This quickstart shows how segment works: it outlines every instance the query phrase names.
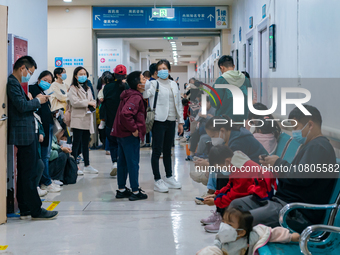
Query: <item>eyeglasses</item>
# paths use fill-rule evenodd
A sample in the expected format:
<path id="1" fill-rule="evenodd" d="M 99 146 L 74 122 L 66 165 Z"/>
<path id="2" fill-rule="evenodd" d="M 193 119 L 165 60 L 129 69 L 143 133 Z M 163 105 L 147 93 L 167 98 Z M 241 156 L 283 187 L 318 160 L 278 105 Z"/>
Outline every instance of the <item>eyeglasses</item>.
<path id="1" fill-rule="evenodd" d="M 30 75 L 33 75 L 33 71 L 32 73 L 26 66 L 26 68 Z"/>

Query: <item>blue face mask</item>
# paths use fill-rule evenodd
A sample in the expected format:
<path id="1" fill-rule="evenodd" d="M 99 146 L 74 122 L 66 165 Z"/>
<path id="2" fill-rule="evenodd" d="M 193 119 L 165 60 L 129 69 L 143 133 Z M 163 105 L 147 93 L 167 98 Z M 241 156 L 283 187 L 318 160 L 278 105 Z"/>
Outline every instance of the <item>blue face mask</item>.
<path id="1" fill-rule="evenodd" d="M 167 79 L 169 76 L 169 71 L 167 70 L 159 70 L 157 76 L 162 79 Z"/>
<path id="2" fill-rule="evenodd" d="M 67 78 L 67 74 L 66 73 L 62 73 L 61 75 L 61 79 L 64 80 L 68 79 Z"/>
<path id="3" fill-rule="evenodd" d="M 304 136 L 303 138 L 302 134 L 302 130 L 306 128 L 305 127 L 309 124 L 308 123 L 300 130 L 293 130 L 292 133 L 293 139 L 294 139 L 300 144 L 304 144 L 306 141 L 308 135 L 310 133 L 308 132 L 305 138 Z"/>
<path id="4" fill-rule="evenodd" d="M 78 77 L 78 82 L 81 83 L 85 83 L 87 79 L 87 76 L 85 75 L 81 76 Z"/>
<path id="5" fill-rule="evenodd" d="M 29 73 L 27 68 L 27 73 L 26 77 L 22 75 L 21 80 L 22 83 L 25 83 L 29 81 L 31 77 L 30 73 Z"/>
<path id="6" fill-rule="evenodd" d="M 39 84 L 39 87 L 44 91 L 49 89 L 51 85 L 51 84 L 45 81 L 41 80 Z"/>

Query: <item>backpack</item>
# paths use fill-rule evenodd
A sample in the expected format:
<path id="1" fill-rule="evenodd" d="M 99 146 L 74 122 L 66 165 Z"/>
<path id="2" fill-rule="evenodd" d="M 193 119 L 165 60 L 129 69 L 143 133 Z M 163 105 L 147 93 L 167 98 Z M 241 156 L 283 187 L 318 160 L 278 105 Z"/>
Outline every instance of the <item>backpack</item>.
<path id="1" fill-rule="evenodd" d="M 76 183 L 78 174 L 77 175 L 78 168 L 77 164 L 75 160 L 72 156 L 70 156 L 67 161 L 64 172 L 64 176 L 63 183 L 67 185 L 68 184 L 74 184 Z"/>

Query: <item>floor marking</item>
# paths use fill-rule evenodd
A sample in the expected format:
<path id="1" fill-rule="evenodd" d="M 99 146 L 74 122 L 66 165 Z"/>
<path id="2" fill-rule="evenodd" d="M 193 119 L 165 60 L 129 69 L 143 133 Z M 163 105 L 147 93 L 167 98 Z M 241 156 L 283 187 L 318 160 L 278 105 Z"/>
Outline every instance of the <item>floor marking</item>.
<path id="1" fill-rule="evenodd" d="M 8 247 L 8 245 L 2 246 L 0 244 L 0 250 L 6 250 Z"/>
<path id="2" fill-rule="evenodd" d="M 56 201 L 52 202 L 53 203 L 49 206 L 48 206 L 46 210 L 51 211 L 53 211 L 57 206 L 60 202 L 61 201 Z"/>

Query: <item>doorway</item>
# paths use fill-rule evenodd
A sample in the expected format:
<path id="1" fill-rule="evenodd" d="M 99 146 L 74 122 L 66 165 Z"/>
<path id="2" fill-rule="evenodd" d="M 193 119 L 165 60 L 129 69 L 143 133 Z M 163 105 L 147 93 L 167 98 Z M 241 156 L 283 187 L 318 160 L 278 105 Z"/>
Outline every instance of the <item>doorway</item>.
<path id="1" fill-rule="evenodd" d="M 260 89 L 259 93 L 260 97 L 260 102 L 264 104 L 264 105 L 268 105 L 268 85 L 269 65 L 269 59 L 268 30 L 266 27 L 265 29 L 259 32 L 260 60 Z"/>

